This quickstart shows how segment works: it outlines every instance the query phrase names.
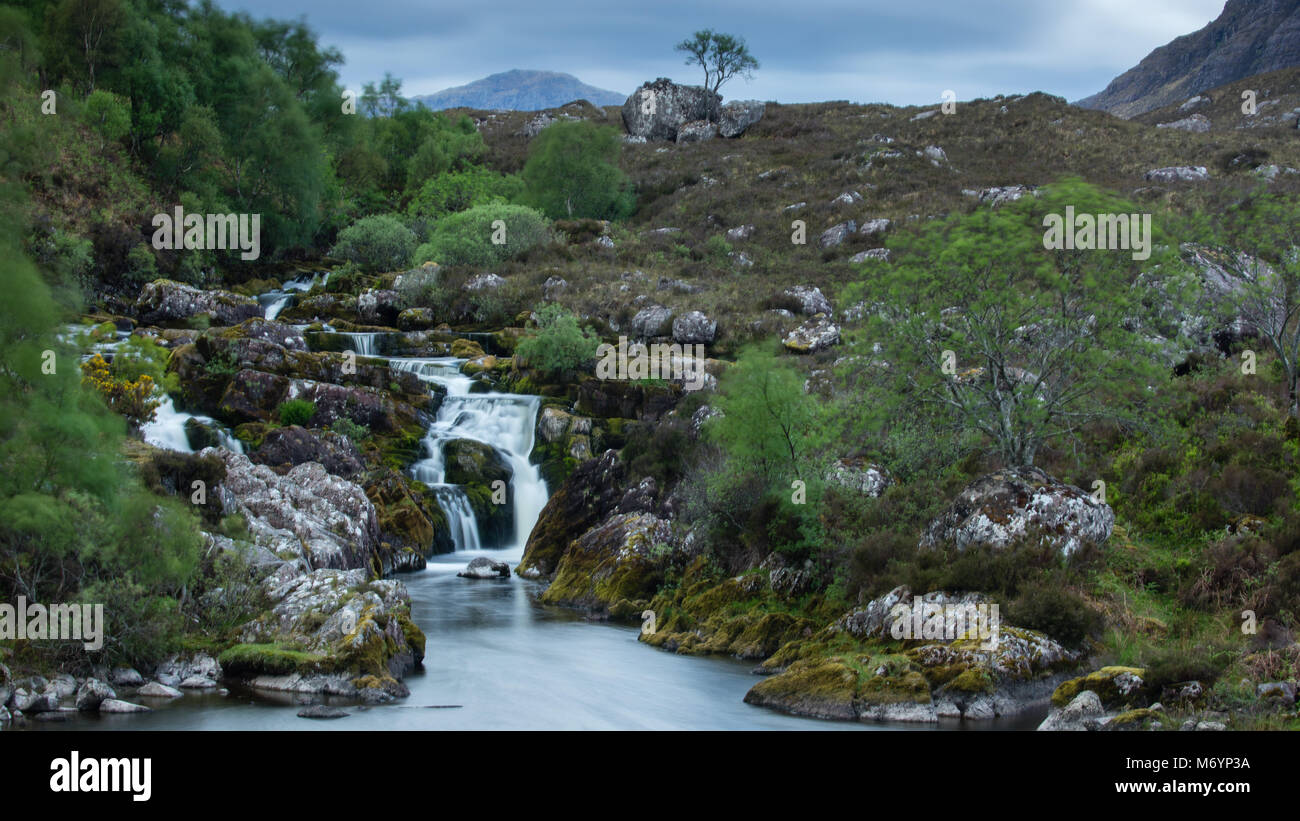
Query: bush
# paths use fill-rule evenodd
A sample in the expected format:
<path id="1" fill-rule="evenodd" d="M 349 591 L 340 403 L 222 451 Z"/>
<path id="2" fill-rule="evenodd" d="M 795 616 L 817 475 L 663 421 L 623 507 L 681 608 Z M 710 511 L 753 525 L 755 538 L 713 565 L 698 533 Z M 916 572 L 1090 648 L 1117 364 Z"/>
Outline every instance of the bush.
<path id="1" fill-rule="evenodd" d="M 131 121 L 129 104 L 118 96 L 98 88 L 90 94 L 85 101 L 82 113 L 83 121 L 98 133 L 105 142 L 114 142 L 126 136 L 130 129 Z"/>
<path id="2" fill-rule="evenodd" d="M 416 195 L 407 206 L 407 215 L 414 220 L 433 222 L 445 216 L 498 200 L 511 201 L 523 191 L 523 181 L 516 176 L 500 174 L 478 166 L 473 166 L 462 170 L 440 174 L 424 181 Z"/>
<path id="3" fill-rule="evenodd" d="M 532 142 L 529 158 L 522 172 L 525 186 L 523 200 L 554 219 L 568 218 L 619 219 L 630 215 L 636 203 L 629 181 L 618 165 L 622 139 L 615 129 L 583 120 L 556 123 L 544 129 Z"/>
<path id="4" fill-rule="evenodd" d="M 369 437 L 370 433 L 369 427 L 355 422 L 349 418 L 345 417 L 339 417 L 331 426 L 331 430 L 335 433 L 346 437 L 354 443 L 358 443 Z"/>
<path id="5" fill-rule="evenodd" d="M 135 283 L 144 283 L 152 281 L 158 277 L 156 260 L 153 252 L 148 245 L 142 243 L 133 247 L 127 254 L 124 277 L 127 281 Z"/>
<path id="6" fill-rule="evenodd" d="M 576 370 L 589 362 L 596 356 L 600 341 L 590 330 L 581 328 L 577 317 L 557 304 L 552 303 L 547 305 L 537 312 L 537 331 L 526 336 L 518 343 L 515 353 L 518 360 L 530 367 L 549 374 L 556 375 Z"/>
<path id="7" fill-rule="evenodd" d="M 398 219 L 390 215 L 376 215 L 360 219 L 340 232 L 329 255 L 355 263 L 364 271 L 396 270 L 403 267 L 414 251 L 416 243 L 416 235 Z"/>
<path id="8" fill-rule="evenodd" d="M 1039 582 L 1025 587 L 1018 598 L 1007 608 L 1006 619 L 1014 625 L 1040 631 L 1069 646 L 1079 646 L 1100 627 L 1100 618 L 1082 597 L 1057 585 L 1045 582 Z"/>
<path id="9" fill-rule="evenodd" d="M 289 426 L 298 425 L 303 426 L 307 425 L 315 414 L 316 406 L 314 402 L 308 400 L 294 399 L 282 403 L 277 410 L 282 425 Z"/>
<path id="10" fill-rule="evenodd" d="M 547 219 L 533 209 L 517 205 L 492 204 L 475 207 L 463 212 L 451 215 L 439 221 L 431 233 L 429 241 L 417 248 L 411 261 L 416 265 L 431 261 L 446 265 L 491 266 L 515 257 L 544 242 L 549 235 Z M 499 220 L 505 226 L 493 225 Z"/>

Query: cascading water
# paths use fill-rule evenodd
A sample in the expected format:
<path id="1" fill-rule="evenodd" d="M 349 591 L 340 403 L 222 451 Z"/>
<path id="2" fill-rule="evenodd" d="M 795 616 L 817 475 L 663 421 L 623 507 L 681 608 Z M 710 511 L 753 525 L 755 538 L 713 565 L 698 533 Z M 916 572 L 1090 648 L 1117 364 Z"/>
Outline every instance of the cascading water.
<path id="1" fill-rule="evenodd" d="M 464 360 L 452 358 L 389 358 L 390 368 L 414 372 L 423 382 L 440 384 L 447 390 L 436 419 L 429 428 L 422 443 L 424 457 L 412 466 L 412 476 L 433 489 L 443 507 L 457 551 L 479 549 L 482 543 L 472 508 L 462 488 L 445 482 L 444 445 L 451 440 L 468 439 L 489 445 L 502 455 L 512 469 L 509 492 L 513 505 L 514 524 L 512 549 L 521 551 L 547 499 L 547 490 L 538 470 L 529 460 L 534 442 L 534 433 L 540 401 L 537 397 L 500 393 L 470 393 L 471 379 L 460 372 L 459 367 Z"/>
<path id="2" fill-rule="evenodd" d="M 263 308 L 265 320 L 274 320 L 279 314 L 294 299 L 294 292 L 306 292 L 311 290 L 319 284 L 323 287 L 329 280 L 330 272 L 322 273 L 317 273 L 310 276 L 306 275 L 284 282 L 280 289 L 274 290 L 263 294 L 258 297 L 259 303 Z"/>
<path id="3" fill-rule="evenodd" d="M 358 356 L 377 356 L 377 338 L 382 334 L 376 333 L 350 332 L 339 332 L 344 336 L 348 337 L 351 341 L 353 346 L 352 349 Z"/>

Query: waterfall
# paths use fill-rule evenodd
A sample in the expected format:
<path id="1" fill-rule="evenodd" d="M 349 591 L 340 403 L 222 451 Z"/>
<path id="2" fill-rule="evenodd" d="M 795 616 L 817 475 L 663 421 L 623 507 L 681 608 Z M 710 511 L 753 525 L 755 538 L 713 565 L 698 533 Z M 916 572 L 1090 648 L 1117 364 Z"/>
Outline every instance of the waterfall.
<path id="1" fill-rule="evenodd" d="M 323 274 L 303 275 L 283 283 L 280 289 L 275 290 L 259 295 L 258 300 L 264 311 L 264 318 L 268 320 L 274 320 L 284 308 L 288 306 L 294 299 L 294 292 L 308 292 L 319 284 L 323 286 L 328 282 L 329 272 Z"/>
<path id="2" fill-rule="evenodd" d="M 153 420 L 143 425 L 141 431 L 145 441 L 157 447 L 187 453 L 195 452 L 189 441 L 185 424 L 190 420 L 195 420 L 213 429 L 220 446 L 237 453 L 244 453 L 243 444 L 237 439 L 222 425 L 210 417 L 185 413 L 176 410 L 170 396 L 163 394 Z"/>
<path id="3" fill-rule="evenodd" d="M 462 488 L 445 483 L 444 444 L 459 439 L 474 440 L 491 446 L 502 455 L 513 471 L 508 493 L 513 504 L 514 524 L 513 549 L 522 549 L 547 499 L 547 489 L 537 467 L 530 462 L 540 401 L 537 397 L 500 393 L 470 393 L 471 379 L 458 371 L 463 359 L 447 358 L 408 359 L 390 358 L 390 368 L 415 373 L 422 381 L 442 385 L 447 393 L 422 442 L 423 457 L 411 467 L 411 475 L 434 490 L 447 517 L 456 550 L 475 549 L 481 545 L 477 522 Z"/>
<path id="4" fill-rule="evenodd" d="M 377 351 L 376 339 L 382 334 L 377 333 L 345 332 L 341 332 L 341 335 L 348 337 L 352 343 L 352 349 L 358 356 L 377 356 Z"/>

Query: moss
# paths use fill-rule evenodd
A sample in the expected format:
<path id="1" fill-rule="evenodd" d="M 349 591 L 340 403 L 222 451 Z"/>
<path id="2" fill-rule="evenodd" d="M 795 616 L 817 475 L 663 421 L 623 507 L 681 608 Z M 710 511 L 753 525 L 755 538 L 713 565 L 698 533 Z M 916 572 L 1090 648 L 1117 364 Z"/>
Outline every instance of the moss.
<path id="1" fill-rule="evenodd" d="M 1149 729 L 1152 722 L 1158 721 L 1161 717 L 1161 713 L 1145 708 L 1127 710 L 1115 716 L 1104 727 L 1109 730 L 1140 730 Z"/>
<path id="2" fill-rule="evenodd" d="M 947 684 L 947 690 L 965 693 L 992 693 L 995 688 L 995 683 L 990 675 L 984 670 L 973 668 L 968 668 L 953 678 Z"/>
<path id="3" fill-rule="evenodd" d="M 928 704 L 931 700 L 929 683 L 921 673 L 913 670 L 894 675 L 873 676 L 864 679 L 859 690 L 859 696 L 864 700 L 875 704 L 908 703 Z"/>
<path id="4" fill-rule="evenodd" d="M 218 660 L 227 675 L 242 678 L 246 678 L 264 674 L 277 675 L 318 672 L 325 668 L 327 660 L 323 656 L 302 651 L 291 646 L 280 644 L 237 644 L 220 653 Z"/>
<path id="5" fill-rule="evenodd" d="M 1143 668 L 1115 666 L 1107 666 L 1081 677 L 1065 681 L 1057 687 L 1052 696 L 1052 703 L 1058 707 L 1066 707 L 1082 690 L 1091 690 L 1099 696 L 1103 704 L 1108 705 L 1131 698 L 1134 693 L 1127 697 L 1120 693 L 1115 681 L 1116 677 L 1123 673 L 1129 673 L 1145 680 L 1146 672 Z"/>
<path id="6" fill-rule="evenodd" d="M 760 681 L 751 688 L 744 698 L 746 703 L 767 707 L 794 714 L 827 719 L 856 720 L 854 701 L 858 691 L 859 672 L 840 660 L 797 661 L 783 672 Z"/>

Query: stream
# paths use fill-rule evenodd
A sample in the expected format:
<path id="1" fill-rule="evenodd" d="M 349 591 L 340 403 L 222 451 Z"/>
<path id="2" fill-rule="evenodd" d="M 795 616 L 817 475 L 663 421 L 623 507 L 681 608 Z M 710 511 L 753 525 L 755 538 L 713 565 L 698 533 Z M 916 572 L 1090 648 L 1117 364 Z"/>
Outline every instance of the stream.
<path id="1" fill-rule="evenodd" d="M 497 393 L 470 393 L 470 379 L 459 372 L 460 359 L 378 357 L 447 389 L 447 396 L 424 440 L 424 455 L 409 471 L 436 491 L 447 514 L 457 551 L 429 558 L 427 569 L 399 576 L 411 594 L 413 619 L 428 637 L 424 666 L 404 679 L 412 695 L 397 704 L 364 707 L 318 695 L 314 700 L 346 707 L 351 715 L 336 721 L 307 721 L 296 716 L 301 696 L 232 687 L 227 694 L 190 692 L 143 715 L 81 714 L 67 722 L 31 722 L 31 729 L 237 730 L 514 729 L 592 730 L 757 729 L 885 730 L 890 729 L 1033 729 L 1043 716 L 971 724 L 953 720 L 934 725 L 855 724 L 793 717 L 745 704 L 742 697 L 758 679 L 750 671 L 754 663 L 728 658 L 683 656 L 647 647 L 638 641 L 639 627 L 588 620 L 576 611 L 536 603 L 541 584 L 511 575 L 509 579 L 473 580 L 456 577 L 472 558 L 486 556 L 515 566 L 548 495 L 545 483 L 529 460 L 539 405 L 537 397 Z M 474 439 L 494 446 L 514 469 L 509 490 L 515 512 L 514 544 L 498 549 L 481 549 L 476 521 L 461 488 L 444 482 L 442 444 L 456 438 Z M 188 451 L 183 425 L 189 415 L 177 412 L 168 404 L 145 436 L 157 445 Z M 355 339 L 357 349 L 374 350 L 374 334 Z"/>

